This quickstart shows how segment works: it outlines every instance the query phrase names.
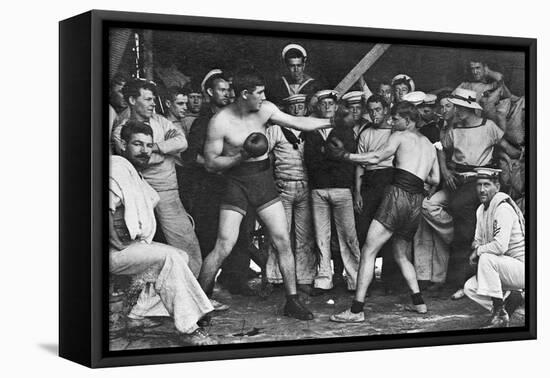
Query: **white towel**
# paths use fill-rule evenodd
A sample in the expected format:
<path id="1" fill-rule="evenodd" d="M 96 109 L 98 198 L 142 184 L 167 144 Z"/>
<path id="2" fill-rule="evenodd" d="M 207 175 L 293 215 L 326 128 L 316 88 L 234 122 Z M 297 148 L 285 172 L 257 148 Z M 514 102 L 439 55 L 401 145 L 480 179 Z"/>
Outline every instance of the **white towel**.
<path id="1" fill-rule="evenodd" d="M 154 214 L 154 208 L 159 201 L 159 197 L 155 190 L 144 180 L 129 161 L 120 156 L 111 156 L 111 166 L 109 186 L 111 192 L 123 201 L 124 209 L 124 217 L 126 226 L 132 240 L 143 241 L 151 243 L 156 230 L 156 222 Z"/>

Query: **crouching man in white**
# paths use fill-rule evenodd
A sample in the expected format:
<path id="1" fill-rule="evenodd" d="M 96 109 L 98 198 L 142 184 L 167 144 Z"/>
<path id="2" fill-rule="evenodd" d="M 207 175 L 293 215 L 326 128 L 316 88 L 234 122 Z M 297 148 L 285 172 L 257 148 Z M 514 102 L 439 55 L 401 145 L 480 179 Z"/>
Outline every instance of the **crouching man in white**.
<path id="1" fill-rule="evenodd" d="M 145 316 L 172 316 L 177 330 L 181 333 L 182 341 L 196 345 L 216 344 L 197 323 L 202 317 L 213 310 L 211 303 L 201 288 L 188 266 L 189 257 L 186 252 L 167 245 L 152 241 L 156 228 L 154 209 L 159 200 L 159 196 L 142 177 L 139 172 L 147 166 L 153 147 L 153 132 L 150 126 L 138 121 L 129 121 L 122 129 L 122 156 L 112 156 L 109 186 L 110 192 L 109 205 L 110 249 L 109 254 L 111 274 L 124 275 L 149 275 L 148 281 L 154 282 L 154 292 L 148 296 L 144 292 L 128 316 L 129 322 L 146 326 L 154 323 Z"/>
<path id="2" fill-rule="evenodd" d="M 477 219 L 473 251 L 470 257 L 470 263 L 477 264 L 477 275 L 469 279 L 465 284 L 464 290 L 466 295 L 493 313 L 485 328 L 507 327 L 509 322 L 509 318 L 520 303 L 521 297 L 518 291 L 524 289 L 525 275 L 524 257 L 525 253 L 525 228 L 523 215 L 517 206 L 507 194 L 500 192 L 499 175 L 500 170 L 485 168 L 477 168 L 477 191 L 481 204 L 477 211 Z"/>

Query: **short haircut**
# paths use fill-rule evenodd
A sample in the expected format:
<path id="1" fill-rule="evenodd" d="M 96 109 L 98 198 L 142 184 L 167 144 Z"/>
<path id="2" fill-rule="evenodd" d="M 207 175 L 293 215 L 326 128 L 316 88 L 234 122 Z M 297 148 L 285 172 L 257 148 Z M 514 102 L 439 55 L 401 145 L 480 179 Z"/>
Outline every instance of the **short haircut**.
<path id="1" fill-rule="evenodd" d="M 115 86 L 116 85 L 124 85 L 128 80 L 126 76 L 122 73 L 121 72 L 117 72 L 111 79 L 110 82 L 110 86 L 111 88 Z"/>
<path id="2" fill-rule="evenodd" d="M 407 78 L 403 76 L 393 82 L 392 87 L 396 87 L 394 86 L 401 84 L 405 84 L 408 88 L 410 92 L 412 90 L 411 83 L 411 79 Z"/>
<path id="3" fill-rule="evenodd" d="M 122 92 L 125 100 L 129 103 L 129 98 L 132 97 L 136 98 L 140 96 L 140 89 L 146 90 L 150 90 L 155 97 L 157 94 L 157 89 L 156 84 L 150 81 L 143 79 L 132 79 L 126 83 L 122 89 Z"/>
<path id="4" fill-rule="evenodd" d="M 237 97 L 245 90 L 252 92 L 259 86 L 265 86 L 265 82 L 263 78 L 256 70 L 252 69 L 248 69 L 237 72 L 234 76 L 233 81 L 233 86 L 235 93 Z"/>
<path id="5" fill-rule="evenodd" d="M 407 101 L 400 101 L 392 110 L 392 115 L 399 115 L 400 117 L 407 118 L 412 121 L 416 123 L 419 119 L 419 113 L 415 105 Z"/>
<path id="6" fill-rule="evenodd" d="M 440 92 L 437 97 L 436 104 L 439 104 L 442 99 L 445 99 L 452 98 L 452 91 L 446 90 L 441 92 Z"/>
<path id="7" fill-rule="evenodd" d="M 195 93 L 202 94 L 202 89 L 200 83 L 195 81 L 196 80 L 191 80 L 191 81 L 185 84 L 184 88 L 187 90 L 188 94 Z"/>
<path id="8" fill-rule="evenodd" d="M 478 177 L 477 180 L 481 179 L 488 180 L 492 182 L 493 182 L 493 184 L 501 186 L 501 175 L 496 175 L 498 176 L 488 177 Z"/>
<path id="9" fill-rule="evenodd" d="M 185 88 L 177 86 L 172 86 L 168 88 L 167 87 L 165 95 L 165 99 L 172 101 L 174 101 L 178 95 L 182 94 L 180 95 L 188 96 L 189 91 Z"/>
<path id="10" fill-rule="evenodd" d="M 219 73 L 213 75 L 206 80 L 204 84 L 204 89 L 213 89 L 217 82 L 217 81 L 221 80 L 228 81 L 224 76 L 223 74 Z"/>
<path id="11" fill-rule="evenodd" d="M 386 77 L 382 77 L 375 81 L 375 86 L 376 90 L 380 90 L 380 87 L 383 85 L 392 86 L 392 83 L 390 78 Z"/>
<path id="12" fill-rule="evenodd" d="M 141 134 L 150 135 L 153 139 L 153 131 L 151 127 L 147 124 L 143 122 L 135 120 L 130 120 L 121 128 L 121 139 L 128 143 L 130 140 L 132 135 L 137 134 Z"/>
<path id="13" fill-rule="evenodd" d="M 384 107 L 382 108 L 388 108 L 388 105 L 385 99 L 382 95 L 374 94 L 373 93 L 366 101 L 366 102 L 367 107 L 369 103 L 382 103 L 380 104 Z"/>
<path id="14" fill-rule="evenodd" d="M 467 59 L 467 63 L 468 65 L 471 63 L 480 63 L 485 66 L 489 63 L 487 58 L 481 55 L 472 55 Z"/>
<path id="15" fill-rule="evenodd" d="M 293 48 L 292 47 L 285 55 L 285 62 L 286 62 L 290 59 L 298 58 L 302 58 L 303 62 L 305 62 L 305 58 L 303 54 L 300 50 Z"/>

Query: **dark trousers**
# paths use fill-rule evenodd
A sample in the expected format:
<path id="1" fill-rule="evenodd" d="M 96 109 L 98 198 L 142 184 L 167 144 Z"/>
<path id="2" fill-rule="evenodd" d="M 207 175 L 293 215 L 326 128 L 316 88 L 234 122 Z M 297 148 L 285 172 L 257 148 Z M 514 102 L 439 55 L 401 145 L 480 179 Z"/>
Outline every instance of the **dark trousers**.
<path id="1" fill-rule="evenodd" d="M 217 176 L 209 175 L 200 179 L 200 184 L 190 200 L 192 209 L 191 214 L 195 222 L 195 230 L 200 246 L 203 259 L 214 249 L 218 233 L 220 204 L 225 186 L 225 181 L 222 176 Z M 255 221 L 255 215 L 254 211 L 248 211 L 241 223 L 238 239 L 230 255 L 227 257 L 222 265 L 223 274 L 229 273 L 237 278 L 246 279 L 246 273 L 250 263 L 250 256 L 249 247 L 252 241 L 251 233 L 254 229 Z"/>
<path id="2" fill-rule="evenodd" d="M 363 184 L 361 189 L 361 193 L 363 201 L 363 208 L 361 213 L 356 214 L 356 227 L 359 244 L 362 249 L 365 242 L 369 226 L 372 221 L 379 206 L 384 196 L 386 186 L 392 182 L 393 176 L 393 171 L 392 167 L 387 169 L 383 169 L 371 171 L 367 171 L 363 176 Z"/>
<path id="3" fill-rule="evenodd" d="M 454 223 L 454 244 L 462 244 L 471 245 L 474 237 L 476 224 L 476 211 L 480 204 L 476 187 L 477 185 L 476 180 L 468 180 L 451 193 L 449 204 L 449 213 L 452 215 Z"/>
<path id="4" fill-rule="evenodd" d="M 469 256 L 471 252 L 471 245 L 475 235 L 476 221 L 476 211 L 480 204 L 476 187 L 477 185 L 476 180 L 468 180 L 461 185 L 451 194 L 448 211 L 452 215 L 454 224 L 454 238 L 452 245 L 448 271 L 449 278 L 448 281 L 455 282 L 461 287 L 475 272 L 469 265 Z"/>

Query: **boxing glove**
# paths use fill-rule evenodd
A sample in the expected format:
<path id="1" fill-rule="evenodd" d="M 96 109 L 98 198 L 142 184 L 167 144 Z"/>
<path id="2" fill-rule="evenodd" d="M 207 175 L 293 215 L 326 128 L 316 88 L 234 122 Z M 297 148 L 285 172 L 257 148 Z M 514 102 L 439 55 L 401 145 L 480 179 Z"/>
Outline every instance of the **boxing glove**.
<path id="1" fill-rule="evenodd" d="M 244 142 L 243 147 L 245 154 L 249 157 L 259 157 L 267 153 L 268 149 L 268 141 L 266 137 L 263 133 L 256 132 L 249 135 Z"/>
<path id="2" fill-rule="evenodd" d="M 338 160 L 345 160 L 349 156 L 349 152 L 345 150 L 344 143 L 340 139 L 334 136 L 330 136 L 326 143 L 327 149 L 327 153 L 329 157 Z"/>
<path id="3" fill-rule="evenodd" d="M 339 107 L 335 115 L 331 121 L 332 127 L 350 127 L 350 128 L 354 126 L 353 114 L 347 109 L 343 107 Z"/>

